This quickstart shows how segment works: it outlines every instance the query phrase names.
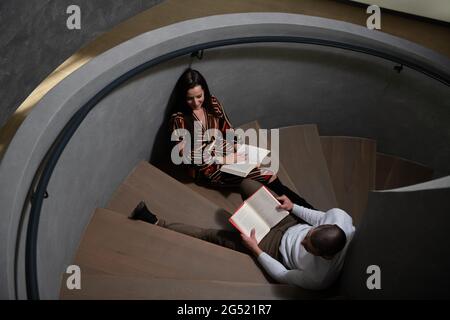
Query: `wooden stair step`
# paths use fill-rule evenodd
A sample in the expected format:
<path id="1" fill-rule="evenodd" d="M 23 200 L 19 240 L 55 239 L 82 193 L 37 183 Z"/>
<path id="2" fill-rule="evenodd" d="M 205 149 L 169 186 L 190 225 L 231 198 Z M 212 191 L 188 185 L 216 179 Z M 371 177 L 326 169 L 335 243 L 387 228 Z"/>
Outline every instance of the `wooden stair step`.
<path id="1" fill-rule="evenodd" d="M 242 202 L 242 198 L 238 192 L 236 187 L 219 188 L 215 188 L 197 185 L 193 180 L 193 178 L 188 176 L 186 172 L 182 169 L 170 163 L 159 163 L 158 166 L 161 170 L 169 175 L 187 187 L 191 189 L 196 193 L 207 199 L 213 203 L 217 206 L 224 209 L 231 214 L 239 207 Z"/>
<path id="2" fill-rule="evenodd" d="M 198 185 L 192 181 L 183 183 L 195 192 L 201 195 L 219 207 L 225 209 L 230 215 L 235 212 L 237 208 L 241 205 L 243 201 L 241 196 L 238 191 L 238 188 L 232 187 L 227 187 L 217 188 L 199 185 Z"/>
<path id="3" fill-rule="evenodd" d="M 279 162 L 279 166 L 278 170 L 277 175 L 284 185 L 291 189 L 293 191 L 297 193 L 298 193 L 298 190 L 297 190 L 295 185 L 291 179 L 283 163 L 284 159 L 280 156 Z M 257 130 L 261 129 L 260 123 L 257 120 L 244 124 L 238 127 L 245 131 L 249 129 L 253 129 Z M 268 136 L 267 146 L 270 150 L 271 146 L 271 141 L 270 130 L 268 130 L 268 133 L 267 138 Z M 259 139 L 258 142 L 260 144 Z"/>
<path id="4" fill-rule="evenodd" d="M 74 262 L 75 264 L 112 275 L 147 277 L 157 277 L 178 279 L 207 280 L 238 281 L 261 283 L 270 283 L 255 262 L 249 255 L 232 250 L 167 229 L 140 221 L 130 220 L 122 214 L 106 209 L 97 209 L 83 237 Z"/>
<path id="5" fill-rule="evenodd" d="M 233 230 L 232 226 L 228 220 L 230 214 L 190 188 L 181 183 L 155 167 L 144 161 L 141 161 L 116 191 L 107 206 L 107 208 L 124 214 L 128 216 L 141 200 L 145 200 L 149 210 L 159 217 L 171 222 L 192 223 L 200 227 L 207 228 L 213 228 Z"/>
<path id="6" fill-rule="evenodd" d="M 339 207 L 351 215 L 355 224 L 359 223 L 363 214 L 366 209 L 368 198 L 368 193 L 375 188 L 376 156 L 376 141 L 364 138 L 337 136 L 321 136 L 321 141 L 323 150 L 327 163 Z"/>
<path id="7" fill-rule="evenodd" d="M 233 299 L 256 300 L 279 299 L 303 299 L 324 298 L 324 293 L 305 290 L 297 287 L 279 284 L 261 284 L 245 282 L 218 281 L 216 280 L 187 280 L 160 278 L 93 275 L 82 276 L 82 286 L 81 290 L 69 290 L 64 287 L 61 292 L 61 299 L 135 299 L 150 299 L 211 300 L 224 300 Z"/>
<path id="8" fill-rule="evenodd" d="M 376 168 L 376 183 L 375 188 L 378 190 L 392 189 L 407 186 L 424 182 L 431 180 L 433 176 L 433 169 L 419 163 L 415 162 L 395 156 L 382 153 L 377 153 Z"/>
<path id="9" fill-rule="evenodd" d="M 284 166 L 300 195 L 315 207 L 320 210 L 326 211 L 337 206 L 337 202 L 327 164 L 326 160 L 324 156 L 317 126 L 312 124 L 308 124 L 279 128 L 280 148 L 280 157 Z"/>

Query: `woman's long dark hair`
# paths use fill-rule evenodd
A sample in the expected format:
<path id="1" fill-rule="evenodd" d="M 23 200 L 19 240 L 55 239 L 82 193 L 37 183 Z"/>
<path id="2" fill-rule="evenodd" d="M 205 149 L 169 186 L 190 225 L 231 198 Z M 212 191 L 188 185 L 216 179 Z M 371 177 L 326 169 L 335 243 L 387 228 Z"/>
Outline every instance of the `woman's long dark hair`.
<path id="1" fill-rule="evenodd" d="M 188 90 L 200 85 L 204 91 L 204 99 L 203 106 L 207 111 L 211 111 L 211 95 L 206 81 L 204 77 L 196 70 L 189 68 L 187 68 L 179 78 L 176 84 L 175 89 L 175 105 L 176 111 L 181 112 L 184 114 L 189 114 L 193 111 L 188 105 L 186 101 L 186 96 Z"/>

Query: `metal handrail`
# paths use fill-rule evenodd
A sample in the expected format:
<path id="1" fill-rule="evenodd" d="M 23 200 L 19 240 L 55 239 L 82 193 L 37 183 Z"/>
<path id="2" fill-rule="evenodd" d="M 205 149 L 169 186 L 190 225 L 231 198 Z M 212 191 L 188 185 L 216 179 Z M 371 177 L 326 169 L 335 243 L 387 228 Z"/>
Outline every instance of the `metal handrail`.
<path id="1" fill-rule="evenodd" d="M 443 74 L 415 62 L 370 48 L 333 41 L 305 37 L 285 36 L 257 36 L 255 37 L 242 37 L 208 42 L 187 47 L 159 56 L 136 67 L 122 75 L 110 83 L 96 94 L 75 113 L 60 133 L 41 164 L 42 170 L 37 182 L 37 187 L 31 199 L 31 207 L 27 229 L 25 261 L 27 297 L 36 300 L 40 298 L 37 274 L 37 243 L 40 215 L 48 184 L 57 163 L 66 146 L 82 122 L 91 110 L 106 96 L 116 88 L 134 76 L 148 69 L 166 61 L 201 50 L 240 44 L 261 43 L 296 43 L 309 44 L 339 48 L 371 55 L 391 61 L 418 71 L 450 87 L 450 78 L 448 74 Z"/>

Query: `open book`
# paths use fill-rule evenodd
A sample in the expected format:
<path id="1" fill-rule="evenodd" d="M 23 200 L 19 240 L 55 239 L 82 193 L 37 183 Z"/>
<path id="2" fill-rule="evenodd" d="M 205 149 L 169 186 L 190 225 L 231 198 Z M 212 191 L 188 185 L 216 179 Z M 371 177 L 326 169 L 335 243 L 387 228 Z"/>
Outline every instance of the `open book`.
<path id="1" fill-rule="evenodd" d="M 263 186 L 243 203 L 229 219 L 230 222 L 242 233 L 249 236 L 252 229 L 255 228 L 255 236 L 258 243 L 265 237 L 272 227 L 279 223 L 279 222 L 290 213 L 285 210 L 275 208 L 280 204 L 270 192 L 267 188 Z"/>
<path id="2" fill-rule="evenodd" d="M 240 145 L 236 152 L 239 155 L 246 155 L 246 159 L 245 161 L 232 164 L 226 164 L 220 167 L 220 171 L 239 176 L 246 177 L 253 169 L 261 164 L 263 160 L 270 152 L 268 149 L 261 148 L 254 146 L 244 144 Z"/>

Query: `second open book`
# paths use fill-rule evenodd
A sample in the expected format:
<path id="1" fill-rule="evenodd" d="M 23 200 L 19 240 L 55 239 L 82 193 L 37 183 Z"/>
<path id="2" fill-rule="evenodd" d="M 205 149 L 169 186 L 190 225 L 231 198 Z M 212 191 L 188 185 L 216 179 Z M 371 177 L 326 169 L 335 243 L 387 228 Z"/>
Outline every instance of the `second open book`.
<path id="1" fill-rule="evenodd" d="M 245 161 L 221 166 L 220 171 L 239 176 L 246 177 L 253 169 L 261 164 L 266 156 L 271 152 L 266 149 L 244 144 L 240 145 L 237 151 L 236 150 L 237 154 L 246 155 L 246 159 Z"/>
<path id="2" fill-rule="evenodd" d="M 263 186 L 244 202 L 230 218 L 229 221 L 242 233 L 249 236 L 252 229 L 255 228 L 255 236 L 258 243 L 269 233 L 270 229 L 280 222 L 285 217 L 290 213 L 285 210 L 276 208 L 280 204 L 270 192 L 267 188 Z"/>

